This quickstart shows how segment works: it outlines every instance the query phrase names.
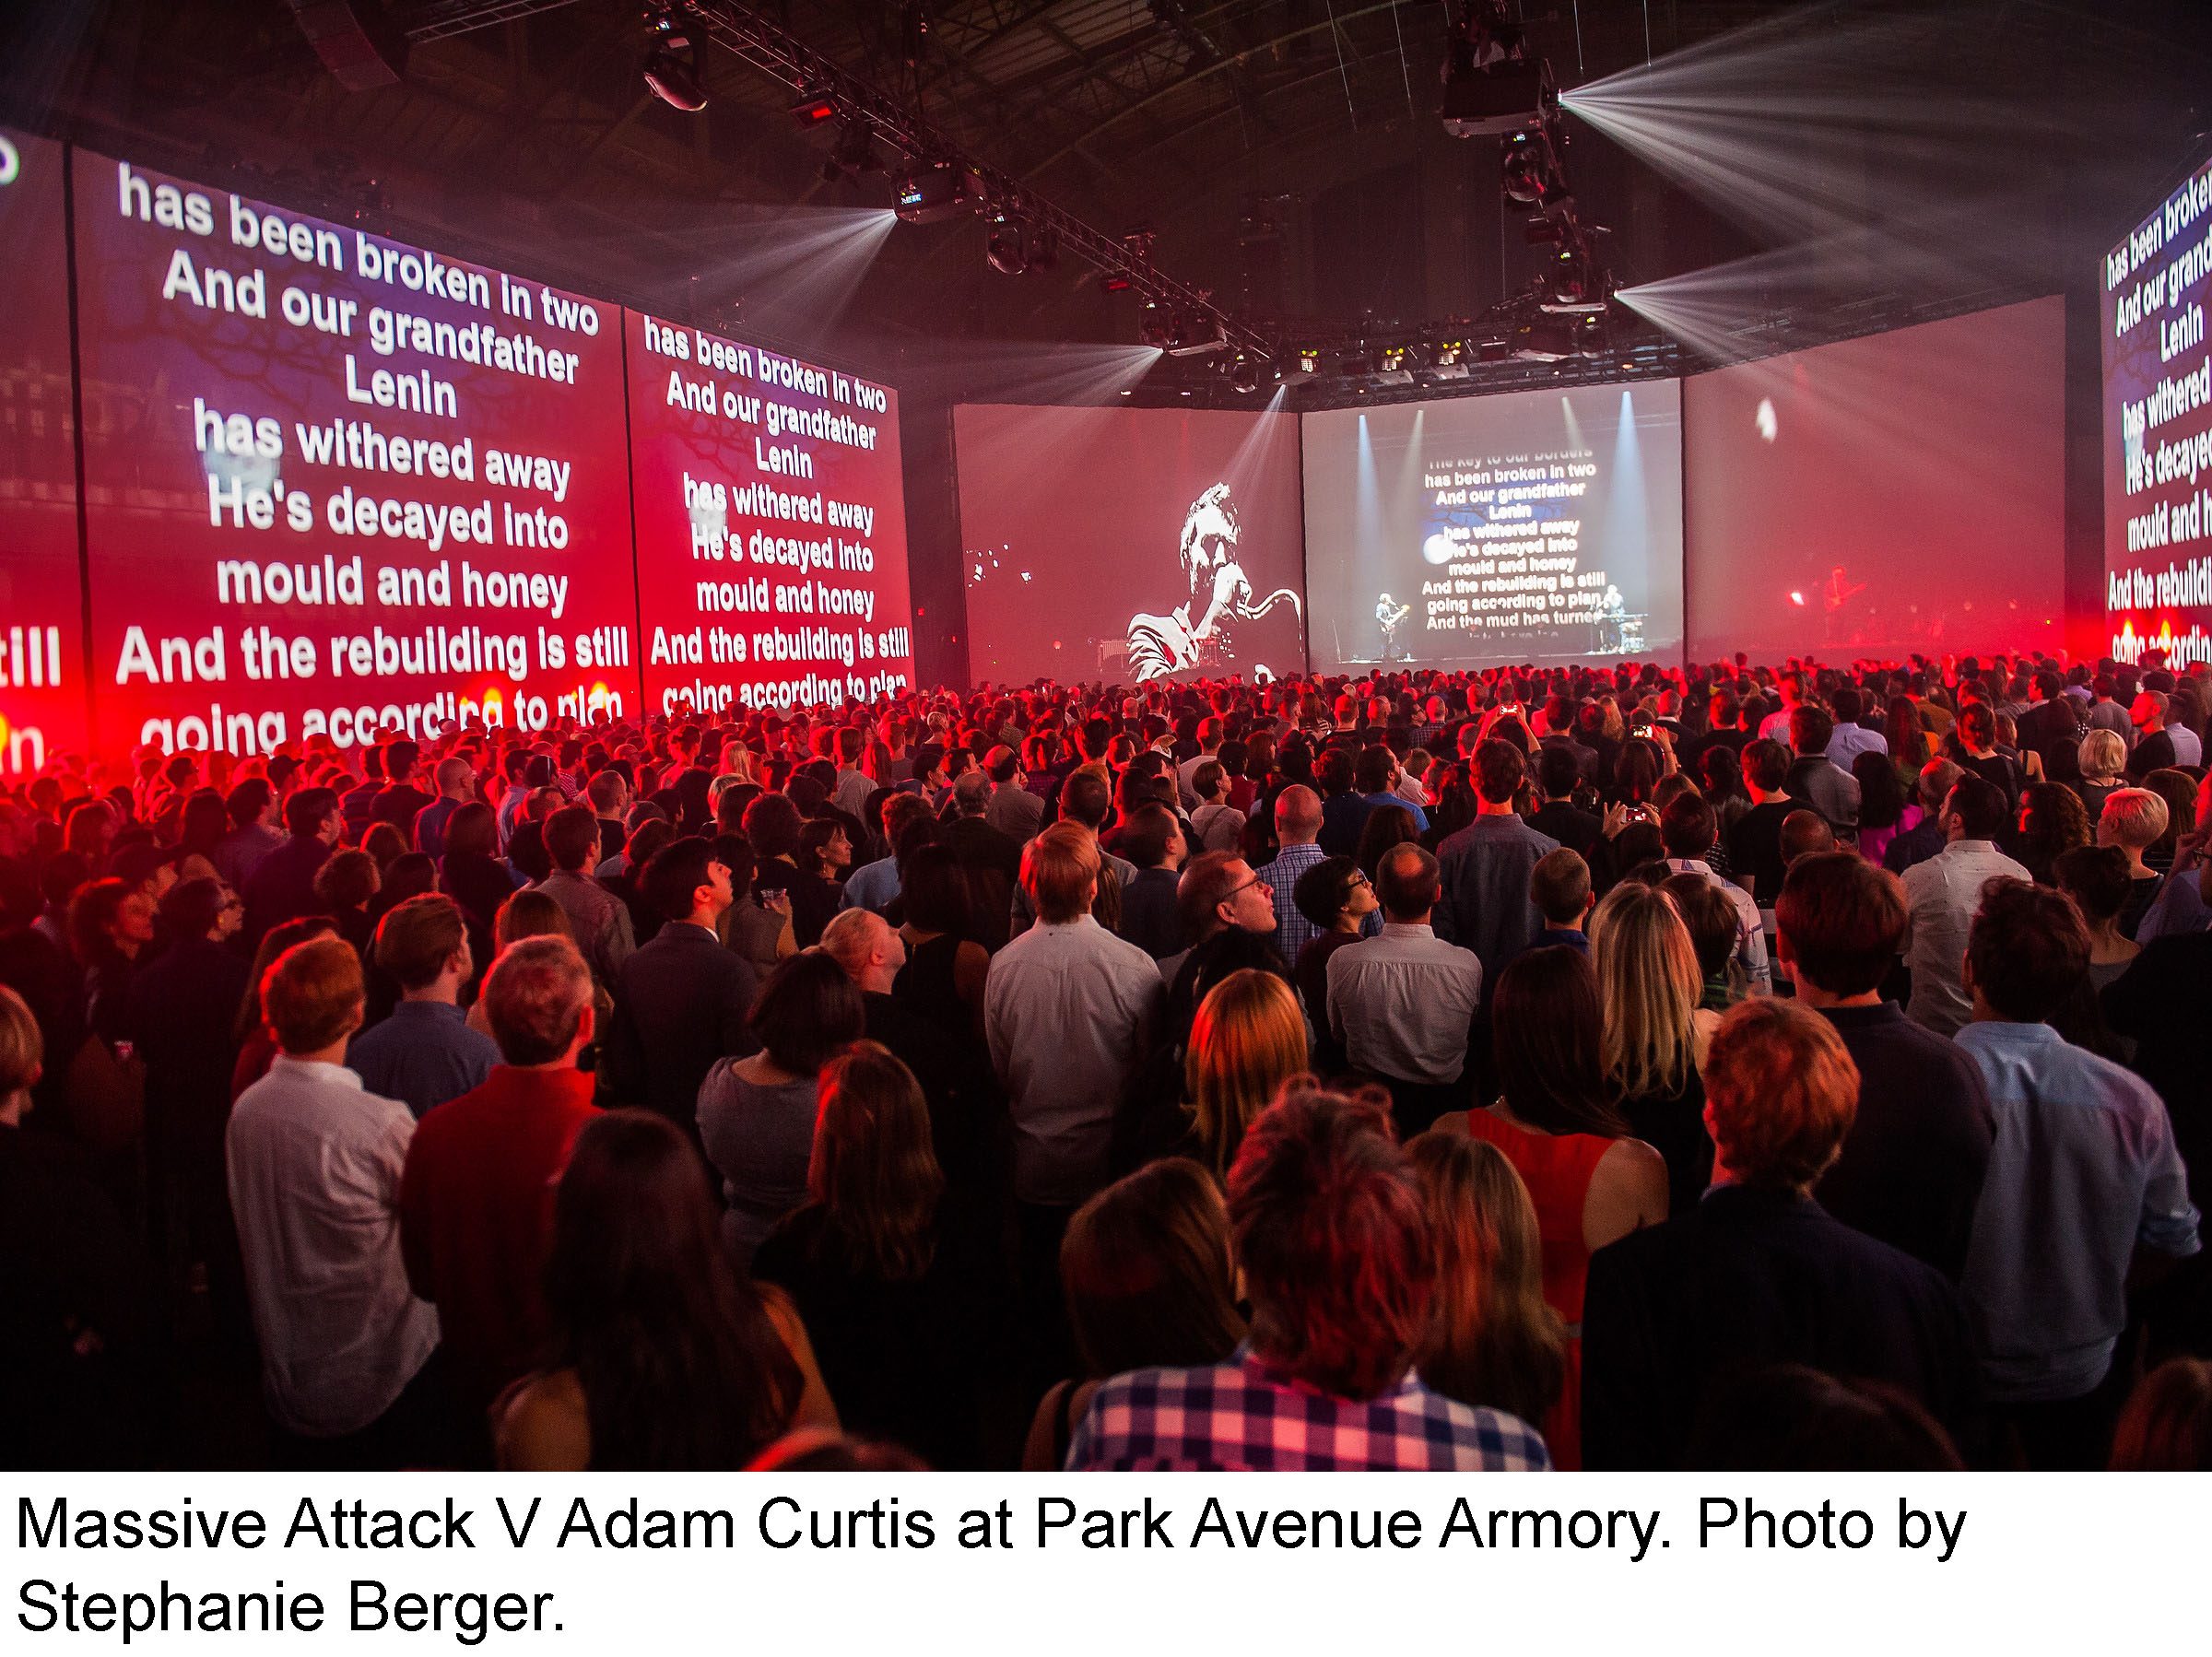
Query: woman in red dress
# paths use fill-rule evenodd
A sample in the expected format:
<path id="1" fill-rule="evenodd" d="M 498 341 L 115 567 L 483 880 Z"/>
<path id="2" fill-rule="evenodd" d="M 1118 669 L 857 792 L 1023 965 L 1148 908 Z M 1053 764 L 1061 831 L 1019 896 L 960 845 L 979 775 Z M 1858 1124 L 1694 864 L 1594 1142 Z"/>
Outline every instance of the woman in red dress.
<path id="1" fill-rule="evenodd" d="M 1630 1136 L 1616 1111 L 1603 1069 L 1601 1009 L 1594 972 L 1579 951 L 1547 946 L 1523 954 L 1502 973 L 1493 997 L 1494 1055 L 1502 1096 L 1488 1109 L 1444 1119 L 1438 1126 L 1457 1126 L 1502 1150 L 1527 1187 L 1537 1215 L 1545 1299 L 1568 1324 L 1567 1373 L 1560 1401 L 1541 1425 L 1557 1467 L 1578 1468 L 1580 1464 L 1580 1333 L 1589 1255 L 1631 1231 L 1668 1217 L 1668 1181 L 1665 1162 L 1653 1147 Z"/>

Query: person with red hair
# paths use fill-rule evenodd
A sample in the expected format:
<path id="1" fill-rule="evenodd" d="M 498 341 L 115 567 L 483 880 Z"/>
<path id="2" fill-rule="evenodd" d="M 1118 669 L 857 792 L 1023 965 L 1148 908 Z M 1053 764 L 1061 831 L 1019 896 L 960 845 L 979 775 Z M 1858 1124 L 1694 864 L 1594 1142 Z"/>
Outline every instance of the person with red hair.
<path id="1" fill-rule="evenodd" d="M 1633 1232 L 1594 1253 L 1589 1266 L 1583 1321 L 1583 1441 L 1585 1465 L 1594 1469 L 1679 1467 L 1707 1403 L 1751 1369 L 1785 1362 L 1897 1386 L 1927 1408 L 1960 1445 L 1970 1442 L 1977 1380 L 1959 1296 L 1936 1270 L 1827 1216 L 1809 1193 L 1837 1158 L 1854 1119 L 1860 1075 L 1835 1027 L 1815 1011 L 1767 996 L 1739 1004 L 1714 1033 L 1704 1067 L 1705 1122 L 1714 1146 L 1713 1185 L 1701 1201 L 1663 1226 Z"/>
<path id="2" fill-rule="evenodd" d="M 1077 1431 L 1066 1464 L 1071 1470 L 1543 1470 L 1551 1464 L 1542 1439 L 1517 1416 L 1458 1403 L 1430 1389 L 1414 1370 L 1414 1358 L 1429 1331 L 1435 1272 L 1422 1191 L 1407 1156 L 1393 1140 L 1383 1102 L 1295 1087 L 1249 1127 L 1229 1178 L 1232 1236 L 1252 1310 L 1250 1338 L 1224 1363 L 1194 1369 L 1141 1369 L 1102 1383 Z"/>

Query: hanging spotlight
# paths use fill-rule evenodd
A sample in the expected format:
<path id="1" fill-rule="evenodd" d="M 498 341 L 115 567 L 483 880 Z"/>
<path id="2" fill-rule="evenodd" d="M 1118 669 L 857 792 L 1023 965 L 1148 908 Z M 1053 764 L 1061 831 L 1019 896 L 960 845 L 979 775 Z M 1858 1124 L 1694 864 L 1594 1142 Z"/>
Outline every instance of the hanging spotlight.
<path id="1" fill-rule="evenodd" d="M 970 187 L 968 173 L 957 164 L 945 159 L 919 162 L 894 179 L 897 215 L 902 221 L 919 224 L 936 222 L 977 210 L 981 204 Z"/>
<path id="2" fill-rule="evenodd" d="M 1516 132 L 1508 141 L 1502 157 L 1501 182 L 1504 194 L 1511 203 L 1541 210 L 1562 199 L 1567 194 L 1564 171 L 1547 123 Z"/>
<path id="3" fill-rule="evenodd" d="M 1147 298 L 1141 307 L 1138 329 L 1139 343 L 1145 346 L 1164 350 L 1172 343 L 1171 319 L 1166 307 L 1157 299 Z"/>
<path id="4" fill-rule="evenodd" d="M 1229 368 L 1229 379 L 1231 389 L 1241 394 L 1252 394 L 1259 389 L 1262 373 L 1262 361 L 1248 352 L 1238 351 Z"/>
<path id="5" fill-rule="evenodd" d="M 992 268 L 1006 276 L 1019 276 L 1029 269 L 1028 254 L 1029 229 L 1019 217 L 1002 209 L 992 216 L 986 232 L 986 259 Z"/>
<path id="6" fill-rule="evenodd" d="M 884 166 L 883 157 L 877 148 L 871 129 L 865 121 L 849 117 L 840 126 L 839 135 L 822 169 L 824 182 L 831 183 L 881 170 Z"/>
<path id="7" fill-rule="evenodd" d="M 1559 362 L 1576 356 L 1578 351 L 1572 330 L 1567 322 L 1554 317 L 1543 317 L 1523 324 L 1514 331 L 1511 346 L 1512 355 L 1517 359 L 1542 362 Z"/>
<path id="8" fill-rule="evenodd" d="M 1446 133 L 1460 137 L 1507 134 L 1539 118 L 1557 97 L 1546 61 L 1529 57 L 1521 28 L 1508 18 L 1503 0 L 1463 0 L 1449 30 L 1441 114 Z"/>
<path id="9" fill-rule="evenodd" d="M 791 113 L 801 127 L 812 127 L 825 123 L 835 118 L 839 112 L 837 102 L 828 93 L 807 92 L 792 105 Z"/>
<path id="10" fill-rule="evenodd" d="M 699 112 L 709 102 L 701 71 L 699 43 L 679 25 L 672 9 L 663 6 L 649 14 L 648 27 L 653 41 L 643 65 L 643 77 L 648 88 L 668 106 L 686 112 Z"/>
<path id="11" fill-rule="evenodd" d="M 1169 355 L 1180 357 L 1204 356 L 1223 349 L 1227 343 L 1221 321 L 1211 314 L 1194 311 L 1178 311 L 1171 323 L 1169 341 L 1165 347 Z"/>

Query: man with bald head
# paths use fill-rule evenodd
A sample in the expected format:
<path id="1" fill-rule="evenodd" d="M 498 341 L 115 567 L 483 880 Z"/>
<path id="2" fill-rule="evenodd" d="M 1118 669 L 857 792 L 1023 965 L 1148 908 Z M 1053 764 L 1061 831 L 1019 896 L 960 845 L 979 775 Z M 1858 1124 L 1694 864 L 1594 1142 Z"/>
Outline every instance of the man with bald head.
<path id="1" fill-rule="evenodd" d="M 1293 784 L 1282 790 L 1276 801 L 1275 820 L 1279 849 L 1277 858 L 1255 871 L 1274 892 L 1288 894 L 1295 889 L 1298 878 L 1325 857 L 1317 844 L 1323 820 L 1322 801 L 1311 787 Z M 1300 950 L 1320 931 L 1287 901 L 1277 905 L 1277 946 L 1286 961 L 1297 961 Z"/>
<path id="2" fill-rule="evenodd" d="M 866 1038 L 884 1046 L 913 1073 L 930 1114 L 935 1152 L 948 1181 L 962 1193 L 979 1193 L 986 1175 L 993 1121 L 991 1080 L 982 1051 L 971 1040 L 964 1042 L 894 1001 L 890 987 L 908 957 L 901 934 L 873 911 L 854 908 L 838 912 L 824 928 L 818 947 L 841 967 L 862 994 Z"/>

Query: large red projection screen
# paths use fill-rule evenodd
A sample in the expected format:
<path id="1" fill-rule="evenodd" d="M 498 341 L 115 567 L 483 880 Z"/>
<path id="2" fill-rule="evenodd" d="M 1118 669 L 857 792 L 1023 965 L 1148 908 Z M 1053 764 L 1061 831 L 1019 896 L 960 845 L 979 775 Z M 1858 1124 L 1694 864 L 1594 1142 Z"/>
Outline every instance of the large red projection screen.
<path id="1" fill-rule="evenodd" d="M 92 652 L 103 740 L 241 753 L 319 735 L 347 748 L 393 728 L 431 737 L 471 717 L 509 732 L 544 729 L 555 717 L 634 714 L 638 681 L 619 309 L 78 150 L 74 153 Z"/>
<path id="2" fill-rule="evenodd" d="M 1835 662 L 1872 656 L 2060 648 L 2064 643 L 2064 301 L 2053 297 L 1728 368 L 1689 380 L 1686 392 L 1687 616 L 1691 660 L 1715 660 L 1743 651 L 1766 661 L 1810 652 Z"/>
<path id="3" fill-rule="evenodd" d="M 895 691 L 912 683 L 912 655 L 897 396 L 879 385 L 634 311 L 627 313 L 638 566 L 648 709 L 713 715 L 735 706 L 836 706 Z"/>
<path id="4" fill-rule="evenodd" d="M 2212 659 L 2212 556 L 2204 549 L 2212 526 L 2212 349 L 2206 347 L 2206 305 L 2212 298 L 2212 161 L 2201 166 L 2107 255 L 2101 275 L 2100 312 L 2103 387 L 2102 470 L 2108 652 L 2117 660 L 2138 662 L 2147 649 L 2163 650 L 2173 665 Z"/>
<path id="5" fill-rule="evenodd" d="M 972 678 L 981 683 L 1024 683 L 1041 676 L 1128 684 L 1198 675 L 1259 676 L 1302 673 L 1307 665 L 1299 417 L 1278 413 L 962 405 L 954 409 Z"/>
<path id="6" fill-rule="evenodd" d="M 0 776 L 27 776 L 84 747 L 86 713 L 69 346 L 62 147 L 47 141 L 0 130 L 0 247 L 10 253 L 6 300 L 0 300 Z"/>

